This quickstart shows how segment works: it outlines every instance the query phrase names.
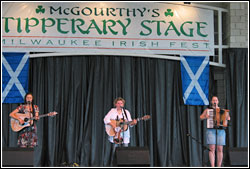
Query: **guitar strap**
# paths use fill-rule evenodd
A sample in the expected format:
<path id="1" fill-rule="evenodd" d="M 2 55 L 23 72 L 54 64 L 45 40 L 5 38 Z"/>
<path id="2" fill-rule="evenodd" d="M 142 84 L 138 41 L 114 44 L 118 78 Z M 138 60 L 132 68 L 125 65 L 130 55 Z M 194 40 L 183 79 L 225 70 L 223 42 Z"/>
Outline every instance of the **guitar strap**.
<path id="1" fill-rule="evenodd" d="M 125 110 L 126 109 L 123 109 L 127 120 L 128 120 L 127 114 Z"/>

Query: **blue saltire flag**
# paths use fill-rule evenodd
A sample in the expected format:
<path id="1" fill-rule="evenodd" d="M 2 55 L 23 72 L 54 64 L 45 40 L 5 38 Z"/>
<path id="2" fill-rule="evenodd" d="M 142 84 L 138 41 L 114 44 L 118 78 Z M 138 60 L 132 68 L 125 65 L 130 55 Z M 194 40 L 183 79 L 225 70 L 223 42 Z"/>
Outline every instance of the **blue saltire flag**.
<path id="1" fill-rule="evenodd" d="M 180 61 L 181 66 L 181 70 L 182 88 L 183 98 L 184 104 L 189 105 L 209 105 L 208 96 L 209 98 L 209 56 L 181 56 L 181 63 Z"/>
<path id="2" fill-rule="evenodd" d="M 29 57 L 28 53 L 5 52 L 4 52 L 2 54 L 2 103 L 23 103 L 25 94 L 28 92 L 28 84 L 29 64 Z"/>

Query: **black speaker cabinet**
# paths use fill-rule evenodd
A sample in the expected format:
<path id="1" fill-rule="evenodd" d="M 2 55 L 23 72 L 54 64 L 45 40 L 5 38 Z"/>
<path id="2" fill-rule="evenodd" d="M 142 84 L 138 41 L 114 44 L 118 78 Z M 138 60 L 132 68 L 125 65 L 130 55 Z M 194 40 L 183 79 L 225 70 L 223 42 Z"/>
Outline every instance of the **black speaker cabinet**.
<path id="1" fill-rule="evenodd" d="M 229 158 L 230 166 L 247 166 L 248 164 L 248 148 L 246 147 L 242 147 L 238 148 L 229 148 Z"/>
<path id="2" fill-rule="evenodd" d="M 142 166 L 150 166 L 150 157 L 148 148 L 142 147 L 117 147 L 116 150 L 114 164 L 114 166 L 119 166 L 124 167 L 133 166 L 137 167 Z"/>
<path id="3" fill-rule="evenodd" d="M 5 167 L 32 167 L 33 165 L 33 148 L 16 148 L 12 147 L 14 148 L 3 148 L 2 151 L 2 165 Z"/>

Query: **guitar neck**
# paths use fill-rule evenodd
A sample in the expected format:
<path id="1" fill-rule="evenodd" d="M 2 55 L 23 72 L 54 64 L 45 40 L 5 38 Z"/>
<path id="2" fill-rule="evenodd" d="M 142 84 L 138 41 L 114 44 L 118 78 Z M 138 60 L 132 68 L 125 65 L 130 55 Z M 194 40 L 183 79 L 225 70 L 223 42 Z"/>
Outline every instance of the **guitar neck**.
<path id="1" fill-rule="evenodd" d="M 40 115 L 39 118 L 45 117 L 49 115 L 47 114 L 42 114 L 44 115 Z M 34 118 L 36 117 L 32 117 L 32 118 L 29 119 L 31 120 L 36 119 Z"/>
<path id="2" fill-rule="evenodd" d="M 132 123 L 134 121 L 126 121 L 128 122 L 123 122 L 124 126 L 125 125 Z M 138 118 L 135 120 L 139 121 L 143 119 L 144 118 Z"/>
<path id="3" fill-rule="evenodd" d="M 138 121 L 143 120 L 143 117 L 139 118 L 135 119 Z"/>

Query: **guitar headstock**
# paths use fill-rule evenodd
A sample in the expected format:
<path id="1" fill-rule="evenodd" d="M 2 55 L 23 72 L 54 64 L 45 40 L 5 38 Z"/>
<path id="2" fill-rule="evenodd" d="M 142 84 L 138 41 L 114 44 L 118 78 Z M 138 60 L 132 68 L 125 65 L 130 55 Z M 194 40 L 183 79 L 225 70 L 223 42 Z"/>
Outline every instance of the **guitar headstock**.
<path id="1" fill-rule="evenodd" d="M 151 116 L 150 115 L 146 115 L 142 117 L 142 120 L 147 120 L 151 118 Z"/>
<path id="2" fill-rule="evenodd" d="M 54 116 L 58 114 L 58 113 L 54 111 L 55 112 L 52 112 L 48 113 L 48 116 Z"/>

